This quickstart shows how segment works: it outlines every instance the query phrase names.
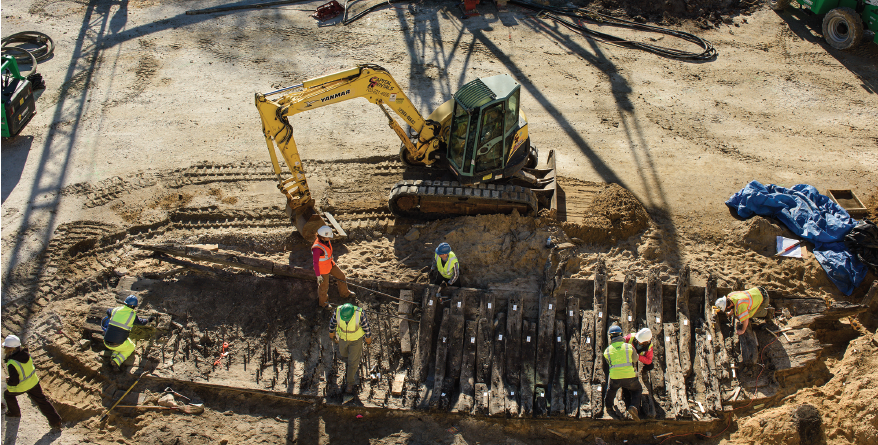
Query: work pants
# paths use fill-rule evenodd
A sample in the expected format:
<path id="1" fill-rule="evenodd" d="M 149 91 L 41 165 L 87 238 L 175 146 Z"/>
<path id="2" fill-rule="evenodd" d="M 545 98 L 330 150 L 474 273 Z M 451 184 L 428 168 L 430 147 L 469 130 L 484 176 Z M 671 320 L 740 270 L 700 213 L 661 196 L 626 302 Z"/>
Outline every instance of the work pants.
<path id="1" fill-rule="evenodd" d="M 768 313 L 767 309 L 769 305 L 769 299 L 767 293 L 763 292 L 763 300 L 759 307 L 755 309 L 753 314 L 751 318 L 759 318 L 761 319 L 766 317 Z"/>
<path id="2" fill-rule="evenodd" d="M 134 352 L 135 348 L 135 344 L 131 340 L 126 338 L 126 339 L 122 344 L 118 345 L 111 345 L 105 342 L 104 343 L 107 348 L 114 352 L 111 356 L 114 363 L 121 368 L 124 361 Z"/>
<path id="3" fill-rule="evenodd" d="M 328 274 L 323 274 L 323 282 L 318 285 L 318 304 L 322 307 L 326 306 L 328 299 L 329 280 L 329 275 L 336 278 L 339 294 L 341 297 L 346 298 L 350 296 L 350 292 L 346 283 L 346 278 L 343 272 L 334 263 L 332 268 Z"/>
<path id="4" fill-rule="evenodd" d="M 354 341 L 339 341 L 339 353 L 346 363 L 346 368 L 345 373 L 346 383 L 349 387 L 353 387 L 356 384 L 358 368 L 361 360 L 363 349 L 364 337 L 362 337 Z"/>
<path id="5" fill-rule="evenodd" d="M 26 392 L 30 398 L 38 407 L 41 412 L 52 426 L 59 425 L 62 420 L 59 414 L 43 392 L 41 386 L 38 382 L 35 386 Z M 21 417 L 21 413 L 19 405 L 17 401 L 17 396 L 24 393 L 15 393 L 5 390 L 3 395 L 7 408 L 6 417 Z"/>
<path id="6" fill-rule="evenodd" d="M 637 376 L 632 378 L 620 379 L 609 379 L 607 386 L 607 390 L 604 399 L 604 405 L 607 412 L 612 412 L 614 400 L 619 389 L 623 389 L 623 400 L 628 408 L 633 406 L 639 410 L 641 405 L 641 399 L 642 387 Z"/>

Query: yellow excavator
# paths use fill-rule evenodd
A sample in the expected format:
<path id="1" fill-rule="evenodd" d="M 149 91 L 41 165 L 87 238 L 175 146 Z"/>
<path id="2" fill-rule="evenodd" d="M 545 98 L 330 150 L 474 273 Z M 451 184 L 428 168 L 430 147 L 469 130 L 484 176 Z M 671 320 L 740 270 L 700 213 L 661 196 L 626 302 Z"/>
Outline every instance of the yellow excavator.
<path id="1" fill-rule="evenodd" d="M 388 71 L 377 65 L 365 64 L 344 71 L 308 80 L 302 83 L 255 96 L 256 105 L 261 117 L 264 134 L 280 190 L 287 199 L 287 212 L 296 228 L 306 240 L 312 240 L 318 228 L 326 223 L 315 207 L 289 120 L 289 116 L 356 98 L 363 98 L 377 105 L 388 119 L 390 128 L 401 138 L 400 158 L 404 164 L 424 171 L 425 179 L 400 181 L 391 188 L 388 205 L 391 212 L 397 216 L 432 219 L 460 215 L 507 213 L 535 214 L 544 209 L 555 210 L 557 206 L 554 151 L 550 151 L 545 168 L 537 168 L 538 154 L 529 137 L 526 116 L 519 108 L 521 84 L 504 74 L 473 80 L 462 87 L 453 97 L 424 119 Z M 389 111 L 403 120 L 411 129 L 408 134 Z M 282 170 L 277 153 L 281 155 L 287 167 L 286 173 Z"/>

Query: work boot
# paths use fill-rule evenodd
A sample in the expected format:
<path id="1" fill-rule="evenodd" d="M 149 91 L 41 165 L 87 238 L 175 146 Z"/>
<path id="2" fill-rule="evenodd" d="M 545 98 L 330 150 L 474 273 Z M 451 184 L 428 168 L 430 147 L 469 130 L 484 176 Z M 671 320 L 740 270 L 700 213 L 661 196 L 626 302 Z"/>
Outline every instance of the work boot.
<path id="1" fill-rule="evenodd" d="M 347 385 L 345 389 L 345 392 L 349 394 L 353 394 L 354 392 L 354 386 L 352 385 Z"/>
<path id="2" fill-rule="evenodd" d="M 638 411 L 636 407 L 632 406 L 630 407 L 629 407 L 627 411 L 628 413 L 634 421 L 638 421 L 640 420 Z"/>

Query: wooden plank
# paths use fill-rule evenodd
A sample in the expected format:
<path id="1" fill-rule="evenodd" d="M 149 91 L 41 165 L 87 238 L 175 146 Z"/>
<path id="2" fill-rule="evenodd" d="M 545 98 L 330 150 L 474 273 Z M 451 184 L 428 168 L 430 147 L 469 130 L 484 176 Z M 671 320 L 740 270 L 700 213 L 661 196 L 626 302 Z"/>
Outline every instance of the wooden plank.
<path id="1" fill-rule="evenodd" d="M 505 392 L 506 394 L 506 399 L 505 403 L 506 411 L 506 415 L 510 417 L 519 417 L 520 413 L 520 406 L 519 401 L 520 393 L 517 386 L 507 384 Z"/>
<path id="2" fill-rule="evenodd" d="M 578 386 L 582 384 L 579 377 L 580 355 L 581 316 L 580 309 L 580 299 L 576 296 L 569 296 L 566 302 L 565 315 L 567 342 L 566 384 Z"/>
<path id="3" fill-rule="evenodd" d="M 505 338 L 506 314 L 502 312 L 496 313 L 496 326 L 492 340 L 493 352 L 491 379 L 491 391 L 490 416 L 505 416 L 506 410 L 505 406 L 506 398 L 506 385 L 504 381 L 505 355 Z"/>
<path id="4" fill-rule="evenodd" d="M 406 371 L 399 371 L 395 374 L 391 390 L 391 394 L 395 396 L 401 396 L 403 393 L 404 385 L 406 377 Z"/>
<path id="5" fill-rule="evenodd" d="M 465 321 L 464 350 L 460 378 L 460 394 L 455 409 L 456 411 L 468 413 L 472 411 L 474 407 L 475 376 L 476 350 L 476 340 L 478 323 L 475 321 Z"/>
<path id="6" fill-rule="evenodd" d="M 465 310 L 464 292 L 458 292 L 451 301 L 451 324 L 449 330 L 450 345 L 448 351 L 448 366 L 445 379 L 444 391 L 449 399 L 451 399 L 453 390 L 457 386 L 457 382 L 460 377 L 464 350 L 464 338 L 465 322 L 464 318 Z"/>
<path id="7" fill-rule="evenodd" d="M 435 288 L 431 287 L 426 290 L 422 306 L 423 310 L 419 325 L 417 349 L 414 365 L 414 378 L 419 382 L 424 382 L 427 378 L 433 350 L 434 328 L 438 304 L 438 300 L 435 293 Z"/>
<path id="8" fill-rule="evenodd" d="M 479 310 L 479 318 L 485 318 L 490 321 L 493 322 L 496 309 L 495 298 L 494 294 L 488 294 L 484 295 L 480 301 Z"/>
<path id="9" fill-rule="evenodd" d="M 553 416 L 564 416 L 566 413 L 566 377 L 567 345 L 565 327 L 565 322 L 561 320 L 555 320 L 554 341 L 553 381 L 550 396 L 551 396 L 550 413 Z"/>
<path id="10" fill-rule="evenodd" d="M 509 299 L 507 310 L 507 325 L 505 343 L 506 365 L 506 380 L 508 384 L 517 388 L 520 386 L 521 360 L 521 330 L 523 313 L 522 298 L 516 295 Z"/>
<path id="11" fill-rule="evenodd" d="M 878 308 L 878 279 L 872 283 L 872 284 L 869 290 L 861 301 L 861 305 L 867 308 L 869 313 L 873 313 L 876 309 L 873 304 Z"/>
<path id="12" fill-rule="evenodd" d="M 403 354 L 412 354 L 412 349 L 410 331 L 410 323 L 406 320 L 399 320 L 398 332 L 399 332 L 400 349 Z"/>
<path id="13" fill-rule="evenodd" d="M 430 409 L 437 410 L 442 410 L 443 398 L 443 393 L 448 361 L 448 353 L 450 342 L 450 331 L 452 323 L 451 311 L 447 307 L 443 312 L 436 344 L 436 354 L 434 378 L 433 389 L 430 402 L 429 401 Z"/>
<path id="14" fill-rule="evenodd" d="M 664 332 L 665 348 L 667 356 L 667 362 L 666 385 L 671 401 L 671 409 L 670 414 L 677 418 L 686 417 L 691 417 L 686 392 L 685 382 L 679 365 L 678 342 L 676 328 L 674 323 L 664 323 L 663 328 Z"/>
<path id="15" fill-rule="evenodd" d="M 398 306 L 398 314 L 403 315 L 410 315 L 413 305 L 413 291 L 409 289 L 400 290 L 399 297 L 400 298 Z"/>
<path id="16" fill-rule="evenodd" d="M 579 414 L 579 418 L 590 418 L 594 416 L 592 409 L 592 403 L 591 380 L 594 367 L 594 312 L 581 310 L 580 351 L 579 374 L 579 380 L 581 383 L 579 394 L 580 401 Z"/>
<path id="17" fill-rule="evenodd" d="M 646 304 L 647 324 L 653 334 L 653 369 L 650 373 L 650 379 L 654 393 L 658 395 L 663 395 L 665 386 L 664 365 L 666 355 L 664 351 L 663 330 L 662 316 L 663 312 L 662 284 L 658 276 L 658 269 L 654 268 L 649 271 L 647 281 Z"/>
<path id="18" fill-rule="evenodd" d="M 520 412 L 522 417 L 530 417 L 533 412 L 535 377 L 535 367 L 537 336 L 537 325 L 524 319 L 522 323 L 521 371 L 520 376 L 521 380 L 520 391 L 521 395 L 520 400 Z"/>
<path id="19" fill-rule="evenodd" d="M 418 409 L 425 410 L 430 408 L 431 395 L 432 391 L 431 386 L 421 382 L 418 386 L 418 401 L 416 405 Z"/>
<path id="20" fill-rule="evenodd" d="M 490 410 L 490 392 L 486 383 L 475 383 L 475 407 L 474 414 L 478 415 L 487 416 Z"/>
<path id="21" fill-rule="evenodd" d="M 636 305 L 635 292 L 637 283 L 635 275 L 630 272 L 625 275 L 623 285 L 621 315 L 620 324 L 623 330 L 623 334 L 627 335 L 634 332 L 636 327 Z"/>
<path id="22" fill-rule="evenodd" d="M 679 343 L 678 347 L 680 362 L 680 369 L 684 378 L 688 378 L 692 372 L 692 363 L 691 354 L 692 342 L 691 325 L 689 307 L 690 269 L 688 264 L 683 266 L 679 276 L 677 284 L 676 307 L 678 326 L 678 335 Z"/>
<path id="23" fill-rule="evenodd" d="M 550 295 L 541 295 L 541 305 L 540 316 L 538 325 L 537 350 L 537 355 L 535 367 L 536 373 L 536 385 L 546 388 L 550 385 L 550 374 L 552 361 L 554 325 L 555 315 L 557 309 L 554 297 Z"/>
<path id="24" fill-rule="evenodd" d="M 418 389 L 419 385 L 415 382 L 410 379 L 405 383 L 405 396 L 403 402 L 403 406 L 407 409 L 413 409 L 416 407 L 418 400 Z"/>
<path id="25" fill-rule="evenodd" d="M 595 317 L 595 358 L 591 381 L 592 385 L 591 398 L 594 418 L 601 418 L 604 412 L 602 389 L 606 386 L 607 376 L 605 369 L 606 364 L 602 357 L 606 342 L 607 328 L 607 284 L 606 267 L 603 258 L 599 257 L 595 271 L 594 289 L 595 293 L 593 301 Z"/>
<path id="26" fill-rule="evenodd" d="M 489 383 L 491 376 L 491 366 L 493 351 L 492 343 L 493 331 L 493 319 L 482 318 L 478 320 L 477 331 L 476 366 L 476 383 Z"/>
<path id="27" fill-rule="evenodd" d="M 739 341 L 741 354 L 742 363 L 749 365 L 755 365 L 758 360 L 758 350 L 759 348 L 757 338 L 751 323 L 749 323 L 743 335 L 737 336 Z"/>
<path id="28" fill-rule="evenodd" d="M 705 322 L 704 326 L 705 336 L 703 348 L 704 359 L 706 362 L 706 366 L 705 384 L 707 391 L 705 408 L 710 411 L 721 412 L 722 408 L 720 394 L 720 387 L 715 353 L 716 335 L 715 331 L 716 315 L 713 309 L 713 304 L 717 297 L 716 277 L 712 274 L 709 274 L 705 286 L 704 309 L 704 318 Z"/>
<path id="29" fill-rule="evenodd" d="M 580 395 L 581 393 L 579 385 L 568 385 L 567 387 L 566 394 L 567 398 L 566 402 L 567 412 L 567 417 L 572 418 L 576 418 L 580 410 L 580 406 L 581 404 L 580 399 L 581 399 Z"/>

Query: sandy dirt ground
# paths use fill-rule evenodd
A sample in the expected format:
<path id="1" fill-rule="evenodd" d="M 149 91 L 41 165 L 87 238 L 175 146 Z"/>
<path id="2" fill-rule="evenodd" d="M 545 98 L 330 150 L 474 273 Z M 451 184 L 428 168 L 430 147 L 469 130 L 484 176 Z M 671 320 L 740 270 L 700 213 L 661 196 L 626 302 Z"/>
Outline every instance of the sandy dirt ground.
<path id="1" fill-rule="evenodd" d="M 222 244 L 309 268 L 308 245 L 286 223 L 254 103 L 254 95 L 366 62 L 388 68 L 424 114 L 449 99 L 460 86 L 478 77 L 507 73 L 522 84 L 522 107 L 528 115 L 531 138 L 542 154 L 556 151 L 562 184 L 595 183 L 604 189 L 583 229 L 522 215 L 466 217 L 423 223 L 395 221 L 386 211 L 387 190 L 406 173 L 398 159 L 399 142 L 376 107 L 359 100 L 298 115 L 292 122 L 315 198 L 351 230 L 351 237 L 336 250 L 340 263 L 353 277 L 423 281 L 433 246 L 447 240 L 463 260 L 464 284 L 474 287 L 537 290 L 547 257 L 546 238 L 576 245 L 565 274 L 589 278 L 598 255 L 604 255 L 616 280 L 657 267 L 664 282 L 673 282 L 684 263 L 692 266 L 694 282 L 715 273 L 721 286 L 758 285 L 790 293 L 858 302 L 875 278 L 872 273 L 850 298 L 840 294 L 811 255 L 801 259 L 774 259 L 774 237 L 790 233 L 768 219 L 733 219 L 723 201 L 752 180 L 788 186 L 805 182 L 821 190 L 852 189 L 878 220 L 878 45 L 868 43 L 848 53 L 830 49 L 820 37 L 820 20 L 796 9 L 779 14 L 761 5 L 694 20 L 670 20 L 673 25 L 710 41 L 719 51 L 716 60 L 696 63 L 673 60 L 589 39 L 513 5 L 504 10 L 482 3 L 480 16 L 463 21 L 453 2 L 394 3 L 344 27 L 336 20 L 321 24 L 308 15 L 320 2 L 189 16 L 184 11 L 222 4 L 202 2 L 26 0 L 2 5 L 2 35 L 31 29 L 49 34 L 57 45 L 53 58 L 38 66 L 48 86 L 37 101 L 38 113 L 18 137 L 2 141 L 2 257 L 4 337 L 12 306 L 47 299 L 18 326 L 36 333 L 53 327 L 51 320 L 82 315 L 81 305 L 105 300 L 82 291 L 69 301 L 51 302 L 39 283 L 73 287 L 83 275 L 56 262 L 93 247 L 94 238 L 140 227 L 168 227 L 153 240 Z M 349 431 L 346 413 L 273 408 L 220 400 L 199 419 L 147 413 L 118 426 L 99 425 L 100 397 L 46 388 L 51 397 L 72 400 L 76 419 L 60 434 L 52 433 L 36 409 L 24 401 L 20 426 L 4 419 L 4 443 L 195 443 L 355 441 L 365 443 L 525 443 L 558 441 L 556 434 L 471 419 L 448 431 L 455 419 L 386 415 Z M 859 339 L 835 348 L 823 358 L 832 378 L 813 382 L 775 407 L 736 422 L 722 437 L 734 442 L 795 443 L 820 415 L 825 439 L 831 443 L 874 443 L 878 435 L 876 398 L 849 396 L 850 381 L 864 394 L 875 393 L 872 333 L 852 322 Z M 155 266 L 140 255 L 117 255 L 108 269 L 142 271 Z M 695 50 L 668 37 L 600 27 L 617 35 Z M 818 410 L 798 409 L 806 401 Z M 854 414 L 864 421 L 851 426 Z"/>

